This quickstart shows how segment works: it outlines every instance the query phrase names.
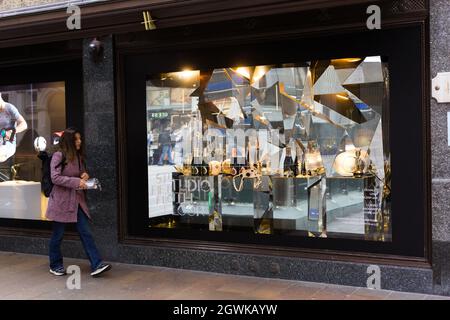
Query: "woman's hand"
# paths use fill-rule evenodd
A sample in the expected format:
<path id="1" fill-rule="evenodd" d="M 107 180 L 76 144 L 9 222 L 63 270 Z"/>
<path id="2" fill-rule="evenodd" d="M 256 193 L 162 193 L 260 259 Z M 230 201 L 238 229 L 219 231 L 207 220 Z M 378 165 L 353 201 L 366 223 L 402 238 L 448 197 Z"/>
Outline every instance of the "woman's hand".
<path id="1" fill-rule="evenodd" d="M 87 181 L 89 179 L 89 175 L 85 172 L 83 174 L 82 172 L 81 178 L 82 180 Z"/>
<path id="2" fill-rule="evenodd" d="M 80 179 L 79 188 L 80 189 L 87 189 L 86 181 L 82 179 Z"/>
<path id="3" fill-rule="evenodd" d="M 13 130 L 7 130 L 5 134 L 6 141 L 10 141 L 11 139 L 12 133 L 13 135 Z"/>

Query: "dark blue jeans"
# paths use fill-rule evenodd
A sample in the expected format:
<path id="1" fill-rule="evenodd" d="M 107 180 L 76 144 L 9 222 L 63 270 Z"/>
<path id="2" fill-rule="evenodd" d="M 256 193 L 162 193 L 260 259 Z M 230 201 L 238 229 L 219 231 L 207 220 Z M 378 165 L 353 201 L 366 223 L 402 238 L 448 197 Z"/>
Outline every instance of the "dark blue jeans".
<path id="1" fill-rule="evenodd" d="M 87 216 L 79 206 L 78 209 L 76 227 L 80 237 L 82 244 L 91 264 L 91 269 L 94 270 L 99 266 L 102 261 L 97 249 L 88 224 L 89 222 Z M 66 223 L 62 223 L 53 221 L 53 231 L 49 246 L 49 252 L 50 268 L 54 270 L 63 267 L 63 258 L 61 252 L 61 244 L 64 234 Z"/>
<path id="2" fill-rule="evenodd" d="M 168 161 L 170 165 L 173 165 L 174 163 L 172 157 L 172 146 L 170 145 L 163 145 L 161 155 L 159 160 L 158 165 L 162 165 L 166 154 L 167 154 L 168 158 Z"/>

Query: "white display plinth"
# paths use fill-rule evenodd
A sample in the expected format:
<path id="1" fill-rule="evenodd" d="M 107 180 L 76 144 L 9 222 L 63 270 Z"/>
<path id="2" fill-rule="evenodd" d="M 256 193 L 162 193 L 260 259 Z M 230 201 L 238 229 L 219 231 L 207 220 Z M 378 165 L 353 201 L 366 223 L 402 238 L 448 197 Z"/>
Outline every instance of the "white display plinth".
<path id="1" fill-rule="evenodd" d="M 41 184 L 38 182 L 33 182 L 16 180 L 14 181 L 10 181 L 0 182 L 0 218 L 7 218 L 37 220 L 41 220 Z"/>

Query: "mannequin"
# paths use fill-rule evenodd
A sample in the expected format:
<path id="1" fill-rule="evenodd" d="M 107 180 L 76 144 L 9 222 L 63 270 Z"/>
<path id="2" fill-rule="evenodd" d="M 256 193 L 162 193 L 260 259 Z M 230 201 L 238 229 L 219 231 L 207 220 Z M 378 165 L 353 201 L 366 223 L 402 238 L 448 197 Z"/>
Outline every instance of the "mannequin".
<path id="1" fill-rule="evenodd" d="M 16 150 L 16 134 L 25 131 L 28 127 L 26 121 L 15 106 L 11 104 L 4 101 L 0 91 L 0 163 L 4 162 L 14 155 Z"/>
<path id="2" fill-rule="evenodd" d="M 26 122 L 22 115 L 18 112 L 17 108 L 13 105 L 4 101 L 2 97 L 2 93 L 0 91 L 0 125 L 2 125 L 3 124 L 2 119 L 2 115 L 6 114 L 5 113 L 9 116 L 10 124 L 15 127 L 15 132 L 18 133 L 25 131 L 28 127 Z M 11 134 L 13 130 L 9 130 L 9 134 Z M 12 121 L 15 120 L 15 123 Z M 7 127 L 6 125 L 5 128 Z"/>

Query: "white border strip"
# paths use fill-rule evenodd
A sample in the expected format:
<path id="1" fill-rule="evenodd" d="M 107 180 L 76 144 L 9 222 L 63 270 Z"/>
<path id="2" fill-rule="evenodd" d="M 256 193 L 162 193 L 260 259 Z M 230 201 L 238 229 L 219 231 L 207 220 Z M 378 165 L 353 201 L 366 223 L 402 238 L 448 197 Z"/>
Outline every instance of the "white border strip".
<path id="1" fill-rule="evenodd" d="M 47 11 L 51 11 L 66 8 L 71 5 L 83 5 L 96 2 L 104 2 L 109 0 L 63 0 L 56 3 L 52 3 L 34 6 L 16 8 L 8 10 L 0 11 L 0 19 L 6 17 L 27 14 L 42 12 Z"/>

